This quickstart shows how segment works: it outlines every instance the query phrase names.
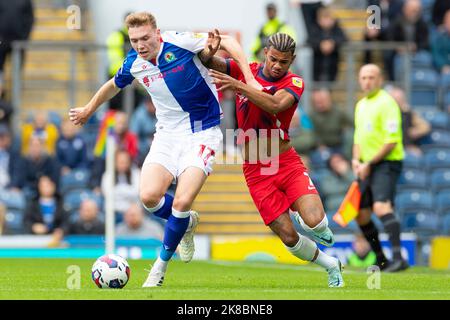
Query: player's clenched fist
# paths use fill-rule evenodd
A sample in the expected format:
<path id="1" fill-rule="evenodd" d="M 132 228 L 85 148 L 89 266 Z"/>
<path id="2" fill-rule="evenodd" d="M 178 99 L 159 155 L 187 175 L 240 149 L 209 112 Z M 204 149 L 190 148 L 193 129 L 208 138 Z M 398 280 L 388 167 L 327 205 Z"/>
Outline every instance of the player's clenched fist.
<path id="1" fill-rule="evenodd" d="M 69 118 L 71 122 L 75 125 L 84 125 L 87 121 L 90 116 L 89 108 L 85 107 L 80 107 L 78 108 L 73 108 L 69 110 Z"/>

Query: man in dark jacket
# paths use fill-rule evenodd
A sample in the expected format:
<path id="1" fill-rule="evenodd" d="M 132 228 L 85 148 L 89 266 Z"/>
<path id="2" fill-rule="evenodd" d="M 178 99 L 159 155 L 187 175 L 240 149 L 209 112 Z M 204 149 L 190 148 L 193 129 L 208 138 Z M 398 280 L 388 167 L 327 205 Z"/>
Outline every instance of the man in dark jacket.
<path id="1" fill-rule="evenodd" d="M 428 27 L 422 16 L 422 6 L 420 0 L 406 0 L 402 10 L 402 15 L 395 20 L 391 26 L 388 34 L 389 40 L 399 42 L 409 42 L 413 44 L 413 51 L 416 52 L 422 50 L 429 50 L 429 32 Z M 393 62 L 395 57 L 395 53 L 391 58 L 388 71 L 391 79 L 394 79 L 393 74 Z M 403 47 L 399 47 L 396 53 L 400 53 L 405 50 Z"/>
<path id="2" fill-rule="evenodd" d="M 34 21 L 33 5 L 31 0 L 15 0 L 13 1 L 0 1 L 0 97 L 2 93 L 3 71 L 5 61 L 7 56 L 11 51 L 11 43 L 16 40 L 28 40 Z M 23 56 L 23 50 L 22 52 L 22 58 Z"/>
<path id="3" fill-rule="evenodd" d="M 314 81 L 334 81 L 337 75 L 338 65 L 340 46 L 347 41 L 347 38 L 337 21 L 333 16 L 331 10 L 328 8 L 320 8 L 317 13 L 318 23 L 318 27 L 312 27 L 313 29 L 311 36 L 308 41 L 314 50 Z"/>

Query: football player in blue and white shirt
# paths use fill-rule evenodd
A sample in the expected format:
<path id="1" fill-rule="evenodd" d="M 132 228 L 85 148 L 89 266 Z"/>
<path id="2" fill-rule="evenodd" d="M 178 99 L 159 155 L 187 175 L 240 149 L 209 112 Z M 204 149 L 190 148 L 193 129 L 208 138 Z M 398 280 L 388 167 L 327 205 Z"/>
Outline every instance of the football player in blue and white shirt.
<path id="1" fill-rule="evenodd" d="M 180 259 L 186 262 L 190 261 L 194 253 L 193 235 L 198 222 L 198 213 L 191 210 L 192 203 L 212 170 L 215 155 L 222 141 L 222 135 L 219 125 L 222 113 L 218 100 L 217 92 L 207 69 L 200 61 L 209 59 L 215 52 L 219 45 L 231 55 L 241 68 L 247 82 L 259 88 L 249 67 L 245 55 L 237 41 L 230 37 L 221 36 L 217 30 L 206 34 L 167 32 L 161 33 L 157 26 L 154 16 L 146 12 L 128 14 L 125 22 L 127 26 L 132 47 L 123 64 L 113 79 L 105 83 L 84 107 L 74 108 L 69 111 L 70 120 L 76 125 L 85 123 L 98 107 L 118 93 L 121 89 L 130 84 L 136 79 L 148 92 L 156 108 L 157 123 L 155 136 L 142 168 L 140 183 L 140 198 L 147 210 L 157 216 L 167 220 L 162 250 L 143 286 L 147 287 L 162 286 L 168 263 L 180 242 Z M 166 193 L 169 187 L 176 179 L 177 188 L 174 198 Z"/>

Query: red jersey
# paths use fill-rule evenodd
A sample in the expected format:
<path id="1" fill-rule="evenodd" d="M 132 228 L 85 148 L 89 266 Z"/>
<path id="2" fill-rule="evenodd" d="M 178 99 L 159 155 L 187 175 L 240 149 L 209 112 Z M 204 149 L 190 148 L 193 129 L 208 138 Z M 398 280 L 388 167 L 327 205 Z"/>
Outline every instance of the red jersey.
<path id="1" fill-rule="evenodd" d="M 239 145 L 255 138 L 251 135 L 246 133 L 250 129 L 256 130 L 256 136 L 260 134 L 260 130 L 264 128 L 269 135 L 271 129 L 279 130 L 280 138 L 284 140 L 290 140 L 288 132 L 290 123 L 304 89 L 304 83 L 302 78 L 295 74 L 288 72 L 280 79 L 268 78 L 263 74 L 264 63 L 254 63 L 248 64 L 256 80 L 263 86 L 265 92 L 273 95 L 280 90 L 285 90 L 294 96 L 295 102 L 291 107 L 275 115 L 265 111 L 255 105 L 246 97 L 238 93 L 236 95 L 236 112 L 239 129 L 244 130 L 239 133 L 237 141 Z M 229 59 L 227 62 L 227 73 L 234 78 L 239 80 L 245 82 L 244 77 L 237 63 L 233 60 Z"/>

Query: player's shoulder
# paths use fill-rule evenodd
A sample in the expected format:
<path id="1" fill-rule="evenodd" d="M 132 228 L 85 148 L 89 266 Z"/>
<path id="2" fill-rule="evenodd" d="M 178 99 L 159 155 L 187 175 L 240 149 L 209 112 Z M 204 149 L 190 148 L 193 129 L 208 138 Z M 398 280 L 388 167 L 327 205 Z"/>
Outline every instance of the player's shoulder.
<path id="1" fill-rule="evenodd" d="M 138 58 L 138 54 L 133 48 L 129 50 L 126 56 L 124 61 L 124 65 L 129 68 L 131 68 L 133 64 L 136 60 Z"/>
<path id="2" fill-rule="evenodd" d="M 294 73 L 290 72 L 289 71 L 283 79 L 281 79 L 281 83 L 285 86 L 294 86 L 300 89 L 304 89 L 304 81 L 302 77 Z"/>

